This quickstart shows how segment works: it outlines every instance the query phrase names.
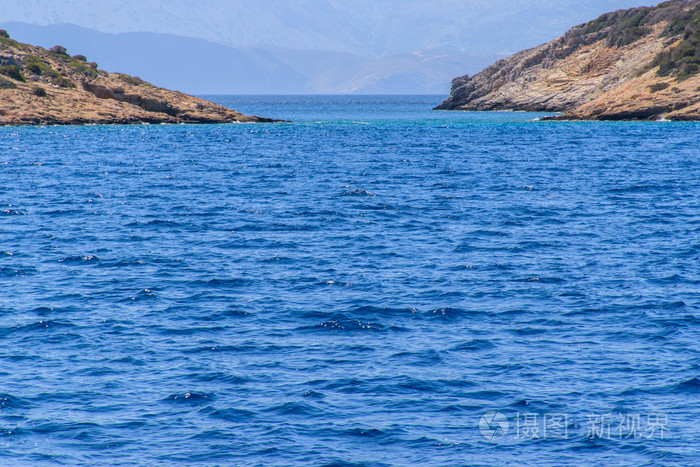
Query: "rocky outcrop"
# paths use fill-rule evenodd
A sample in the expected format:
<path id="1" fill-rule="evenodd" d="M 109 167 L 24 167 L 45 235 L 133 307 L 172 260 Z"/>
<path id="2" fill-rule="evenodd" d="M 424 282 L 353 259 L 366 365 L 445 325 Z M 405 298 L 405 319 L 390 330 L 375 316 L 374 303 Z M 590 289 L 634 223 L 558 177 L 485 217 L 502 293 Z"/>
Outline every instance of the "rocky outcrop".
<path id="1" fill-rule="evenodd" d="M 49 50 L 13 41 L 5 31 L 0 31 L 0 125 L 93 124 L 182 123 L 272 122 L 271 119 L 245 115 L 209 101 L 182 93 L 157 87 L 138 78 L 123 74 L 105 72 L 79 55 L 71 57 L 62 47 L 55 47 Z"/>
<path id="2" fill-rule="evenodd" d="M 562 112 L 556 119 L 651 120 L 663 118 L 674 120 L 700 120 L 700 0 L 673 0 L 652 8 L 640 8 L 609 13 L 592 22 L 575 27 L 560 38 L 535 48 L 523 51 L 498 62 L 472 77 L 465 76 L 454 79 L 450 97 L 436 109 L 477 111 L 508 110 Z"/>

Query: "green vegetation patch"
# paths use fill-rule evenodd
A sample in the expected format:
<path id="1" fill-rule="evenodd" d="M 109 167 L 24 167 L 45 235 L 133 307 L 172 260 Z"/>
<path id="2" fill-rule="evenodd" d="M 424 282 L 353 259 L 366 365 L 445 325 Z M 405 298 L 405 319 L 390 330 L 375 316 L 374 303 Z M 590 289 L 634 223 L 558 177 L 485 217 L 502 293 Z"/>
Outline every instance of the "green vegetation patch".
<path id="1" fill-rule="evenodd" d="M 650 64 L 650 68 L 659 67 L 657 74 L 661 76 L 675 76 L 677 80 L 681 81 L 700 73 L 700 4 L 672 18 L 663 33 L 665 37 L 681 36 L 681 42 L 676 46 L 666 51 L 659 53 Z"/>
<path id="2" fill-rule="evenodd" d="M 13 79 L 22 82 L 27 82 L 21 71 L 19 67 L 15 65 L 9 65 L 7 66 L 0 66 L 0 73 Z"/>
<path id="3" fill-rule="evenodd" d="M 656 83 L 651 85 L 647 87 L 651 93 L 655 93 L 666 89 L 670 87 L 671 86 L 667 83 Z"/>
<path id="4" fill-rule="evenodd" d="M 138 77 L 134 77 L 126 74 L 120 74 L 117 74 L 118 78 L 127 83 L 128 84 L 136 86 L 152 86 L 151 84 Z"/>
<path id="5" fill-rule="evenodd" d="M 595 20 L 589 22 L 583 25 L 581 32 L 583 34 L 588 34 L 597 33 L 603 31 L 603 30 L 612 26 L 615 24 L 615 13 L 609 13 L 601 16 Z"/>
<path id="6" fill-rule="evenodd" d="M 13 82 L 4 78 L 0 78 L 0 89 L 13 89 L 17 88 L 17 85 Z"/>
<path id="7" fill-rule="evenodd" d="M 649 9 L 641 8 L 640 9 L 630 10 L 628 14 L 621 17 L 619 21 L 614 24 L 608 36 L 607 41 L 608 46 L 613 46 L 620 47 L 631 44 L 649 34 L 653 30 L 648 26 L 651 20 L 649 14 Z"/>
<path id="8" fill-rule="evenodd" d="M 68 56 L 67 50 L 64 46 L 57 45 L 50 48 L 49 51 L 50 52 L 57 55 Z"/>
<path id="9" fill-rule="evenodd" d="M 99 75 L 98 71 L 94 68 L 88 64 L 83 61 L 75 60 L 70 63 L 70 67 L 76 71 L 86 76 L 93 77 L 98 77 Z"/>
<path id="10" fill-rule="evenodd" d="M 52 68 L 51 66 L 38 56 L 30 56 L 25 59 L 25 69 L 37 74 L 51 79 L 51 83 L 56 86 L 63 88 L 75 88 L 76 86 L 74 82 L 68 79 Z"/>
<path id="11" fill-rule="evenodd" d="M 38 56 L 35 55 L 25 58 L 25 69 L 30 71 L 36 74 L 51 78 L 56 82 L 53 84 L 61 85 L 62 80 L 68 81 L 67 79 L 49 65 L 45 60 Z M 71 69 L 89 77 L 98 77 L 100 73 L 96 69 L 96 64 L 87 63 L 69 56 L 61 56 L 62 60 L 64 58 L 70 59 L 67 64 Z"/>
<path id="12" fill-rule="evenodd" d="M 34 95 L 38 96 L 39 97 L 46 97 L 47 95 L 47 93 L 45 89 L 41 87 L 35 87 L 33 91 Z"/>
<path id="13" fill-rule="evenodd" d="M 62 76 L 48 64 L 44 60 L 37 56 L 29 56 L 25 58 L 25 69 L 30 71 L 36 74 L 54 78 Z"/>
<path id="14" fill-rule="evenodd" d="M 593 35 L 592 42 L 605 38 L 609 47 L 621 47 L 637 41 L 651 32 L 654 19 L 650 14 L 651 8 L 636 8 L 638 9 L 623 10 L 605 14 L 595 20 L 585 24 L 573 30 L 570 37 L 576 39 L 584 36 L 588 37 Z"/>
<path id="15" fill-rule="evenodd" d="M 669 22 L 662 35 L 668 38 L 678 37 L 682 41 L 675 47 L 657 55 L 646 70 L 658 67 L 657 75 L 662 76 L 675 76 L 678 82 L 700 73 L 700 3 L 696 0 L 670 0 L 653 7 L 645 7 L 608 13 L 595 20 L 573 29 L 565 36 L 569 42 L 575 46 L 585 43 L 592 43 L 604 38 L 610 47 L 621 47 L 635 42 L 653 31 L 653 26 L 663 22 Z"/>
<path id="16" fill-rule="evenodd" d="M 16 41 L 10 38 L 9 39 L 9 35 L 6 37 L 0 35 L 0 44 L 1 44 L 8 47 L 15 48 L 19 48 L 20 44 Z"/>
<path id="17" fill-rule="evenodd" d="M 75 88 L 76 86 L 74 82 L 64 77 L 59 75 L 58 77 L 54 77 L 52 80 L 52 84 L 61 88 Z"/>

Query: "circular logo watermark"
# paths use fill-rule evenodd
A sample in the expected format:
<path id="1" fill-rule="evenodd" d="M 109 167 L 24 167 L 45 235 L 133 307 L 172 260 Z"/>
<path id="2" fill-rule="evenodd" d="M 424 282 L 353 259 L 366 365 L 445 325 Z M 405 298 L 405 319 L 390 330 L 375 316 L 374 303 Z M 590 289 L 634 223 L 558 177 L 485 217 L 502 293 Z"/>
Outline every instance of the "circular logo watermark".
<path id="1" fill-rule="evenodd" d="M 503 438 L 507 435 L 509 428 L 509 422 L 506 416 L 500 412 L 496 411 L 492 411 L 484 414 L 479 421 L 479 429 L 482 435 L 489 441 L 497 441 Z"/>

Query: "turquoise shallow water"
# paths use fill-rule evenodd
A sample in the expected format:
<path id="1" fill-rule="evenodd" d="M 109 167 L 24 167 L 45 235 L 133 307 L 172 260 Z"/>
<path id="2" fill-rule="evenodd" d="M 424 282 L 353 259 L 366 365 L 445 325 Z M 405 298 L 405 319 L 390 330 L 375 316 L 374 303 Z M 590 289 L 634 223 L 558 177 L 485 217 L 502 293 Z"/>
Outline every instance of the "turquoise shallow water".
<path id="1" fill-rule="evenodd" d="M 232 97 L 214 98 L 244 112 L 295 121 L 268 125 L 0 128 L 0 465 L 517 465 L 692 465 L 700 463 L 698 416 L 700 325 L 700 126 L 692 123 L 574 123 L 533 121 L 540 115 L 520 113 L 454 113 L 430 111 L 440 97 Z"/>

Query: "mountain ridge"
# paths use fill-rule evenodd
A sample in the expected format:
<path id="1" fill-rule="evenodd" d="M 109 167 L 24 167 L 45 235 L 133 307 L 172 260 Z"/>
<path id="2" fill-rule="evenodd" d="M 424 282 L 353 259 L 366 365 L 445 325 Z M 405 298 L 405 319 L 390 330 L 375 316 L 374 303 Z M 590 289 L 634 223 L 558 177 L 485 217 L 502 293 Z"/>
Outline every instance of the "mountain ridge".
<path id="1" fill-rule="evenodd" d="M 488 0 L 381 0 L 268 0 L 255 2 L 247 0 L 210 0 L 195 2 L 188 0 L 171 0 L 166 3 L 159 0 L 69 0 L 3 0 L 3 22 L 15 21 L 46 25 L 60 23 L 70 23 L 108 33 L 141 32 L 165 33 L 200 38 L 236 46 L 273 46 L 299 50 L 322 50 L 351 53 L 369 57 L 378 57 L 436 49 L 478 54 L 506 56 L 525 46 L 537 45 L 579 23 L 611 9 L 627 8 L 659 0 L 579 0 L 572 2 L 557 0 L 502 0 L 495 2 Z"/>
<path id="2" fill-rule="evenodd" d="M 438 50 L 431 50 L 374 58 L 341 52 L 310 50 L 295 50 L 269 46 L 234 46 L 183 36 L 146 32 L 109 34 L 65 23 L 48 26 L 40 26 L 23 23 L 3 22 L 0 27 L 11 32 L 13 37 L 21 41 L 46 47 L 60 44 L 88 55 L 107 70 L 116 70 L 139 76 L 157 85 L 194 94 L 446 94 L 449 90 L 449 79 L 463 70 L 478 71 L 499 57 L 491 55 L 481 56 Z M 397 83 L 393 78 L 398 75 L 407 75 L 407 80 Z"/>

